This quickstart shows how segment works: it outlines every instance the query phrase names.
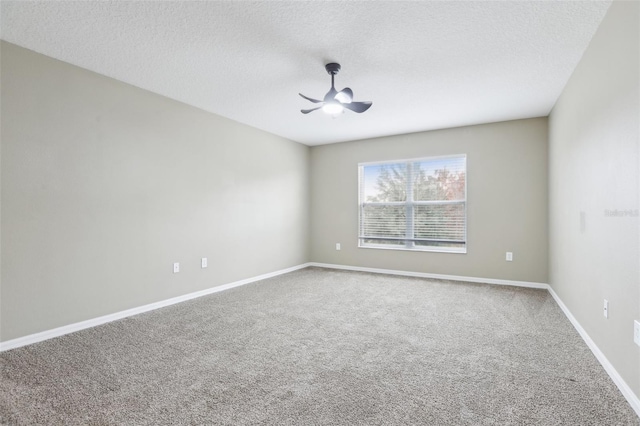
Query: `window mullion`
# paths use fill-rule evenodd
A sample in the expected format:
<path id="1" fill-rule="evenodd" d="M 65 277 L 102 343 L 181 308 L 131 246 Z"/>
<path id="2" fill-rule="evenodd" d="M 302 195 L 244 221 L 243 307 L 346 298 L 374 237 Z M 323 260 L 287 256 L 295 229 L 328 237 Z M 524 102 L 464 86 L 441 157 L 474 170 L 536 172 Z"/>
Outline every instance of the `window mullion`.
<path id="1" fill-rule="evenodd" d="M 414 208 L 413 203 L 414 199 L 413 188 L 413 165 L 410 161 L 407 164 L 406 203 L 406 239 L 405 244 L 407 248 L 414 248 L 415 244 L 413 240 L 414 238 Z"/>

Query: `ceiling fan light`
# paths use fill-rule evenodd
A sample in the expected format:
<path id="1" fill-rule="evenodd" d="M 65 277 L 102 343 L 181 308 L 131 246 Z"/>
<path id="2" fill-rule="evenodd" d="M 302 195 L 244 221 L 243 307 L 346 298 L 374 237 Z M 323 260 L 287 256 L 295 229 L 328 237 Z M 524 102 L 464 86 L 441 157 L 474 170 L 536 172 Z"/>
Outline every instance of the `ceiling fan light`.
<path id="1" fill-rule="evenodd" d="M 339 92 L 335 97 L 335 99 L 341 103 L 351 103 L 352 101 L 351 97 L 347 94 L 343 92 Z"/>
<path id="2" fill-rule="evenodd" d="M 326 103 L 322 108 L 322 109 L 326 114 L 333 115 L 342 113 L 344 110 L 343 106 L 339 103 L 335 102 L 336 103 L 332 102 L 330 103 Z"/>

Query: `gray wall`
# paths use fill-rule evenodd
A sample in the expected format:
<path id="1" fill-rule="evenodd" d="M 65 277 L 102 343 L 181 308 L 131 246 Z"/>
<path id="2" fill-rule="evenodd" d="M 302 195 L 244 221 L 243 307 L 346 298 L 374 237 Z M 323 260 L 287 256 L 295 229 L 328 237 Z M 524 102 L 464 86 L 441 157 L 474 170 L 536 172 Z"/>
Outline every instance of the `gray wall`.
<path id="1" fill-rule="evenodd" d="M 550 178 L 550 284 L 575 317 L 636 394 L 640 396 L 640 348 L 633 343 L 633 319 L 640 319 L 639 219 L 637 215 L 607 217 L 606 210 L 637 210 L 639 206 L 639 129 L 640 123 L 639 88 L 639 3 L 614 1 L 600 27 L 550 115 L 550 149 L 549 156 Z M 610 304 L 609 320 L 603 317 L 603 299 L 608 299 Z M 581 225 L 581 211 L 585 219 Z"/>
<path id="2" fill-rule="evenodd" d="M 7 340 L 207 288 L 308 262 L 309 148 L 21 48 L 2 41 L 1 225 L 2 231 L 1 340 Z M 209 269 L 200 269 L 200 257 L 209 257 Z M 172 262 L 181 262 L 181 273 L 173 275 Z"/>
<path id="3" fill-rule="evenodd" d="M 484 278 L 503 279 L 547 283 L 547 118 L 536 118 L 388 137 L 311 147 L 311 258 L 314 262 Z M 357 248 L 358 226 L 358 163 L 376 161 L 446 155 L 467 153 L 468 201 L 467 215 L 468 233 L 467 254 L 419 252 Z M 514 262 L 505 262 L 505 251 L 514 252 Z M 335 251 L 335 243 L 341 243 L 342 251 Z"/>

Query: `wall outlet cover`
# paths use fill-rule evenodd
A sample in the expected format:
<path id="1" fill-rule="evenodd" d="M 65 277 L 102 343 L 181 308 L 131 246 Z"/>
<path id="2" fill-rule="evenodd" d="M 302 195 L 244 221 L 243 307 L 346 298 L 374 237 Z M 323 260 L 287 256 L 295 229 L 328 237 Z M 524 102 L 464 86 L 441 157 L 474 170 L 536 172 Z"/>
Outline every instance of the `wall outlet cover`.
<path id="1" fill-rule="evenodd" d="M 208 264 L 208 260 L 205 256 L 205 258 L 201 258 L 201 268 L 207 268 Z"/>
<path id="2" fill-rule="evenodd" d="M 180 270 L 180 266 L 179 266 L 180 264 L 176 262 L 176 263 L 173 264 L 173 273 L 178 273 Z"/>

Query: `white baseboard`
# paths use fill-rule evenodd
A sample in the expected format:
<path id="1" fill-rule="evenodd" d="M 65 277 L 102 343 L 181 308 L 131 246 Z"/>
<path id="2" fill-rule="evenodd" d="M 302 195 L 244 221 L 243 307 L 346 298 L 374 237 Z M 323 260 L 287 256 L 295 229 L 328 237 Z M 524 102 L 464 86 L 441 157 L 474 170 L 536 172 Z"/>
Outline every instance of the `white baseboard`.
<path id="1" fill-rule="evenodd" d="M 494 284 L 543 289 L 548 289 L 550 285 L 543 283 L 495 279 L 448 275 L 405 271 L 373 268 L 348 266 L 344 265 L 330 264 L 312 262 L 307 265 L 317 267 L 333 269 L 347 270 L 365 272 L 405 276 L 424 278 L 438 279 L 469 282 Z"/>
<path id="2" fill-rule="evenodd" d="M 49 330 L 2 342 L 0 342 L 0 352 L 28 345 L 107 323 L 124 318 L 175 304 L 207 295 L 269 278 L 291 272 L 308 267 L 310 264 L 306 263 L 300 265 L 272 272 L 226 284 L 168 299 L 134 308 L 64 326 Z"/>
<path id="3" fill-rule="evenodd" d="M 441 279 L 449 280 L 506 285 L 543 289 L 547 289 L 563 312 L 569 320 L 620 391 L 639 417 L 640 417 L 640 399 L 634 393 L 617 371 L 575 318 L 566 306 L 550 286 L 549 284 L 541 283 L 492 279 L 447 275 L 425 273 L 405 271 L 350 266 L 310 262 L 309 266 L 333 269 L 357 271 L 415 277 Z"/>
<path id="4" fill-rule="evenodd" d="M 552 296 L 589 348 L 621 392 L 638 416 L 640 417 L 640 400 L 631 389 L 613 366 L 602 352 L 559 297 L 550 286 L 549 291 Z"/>

